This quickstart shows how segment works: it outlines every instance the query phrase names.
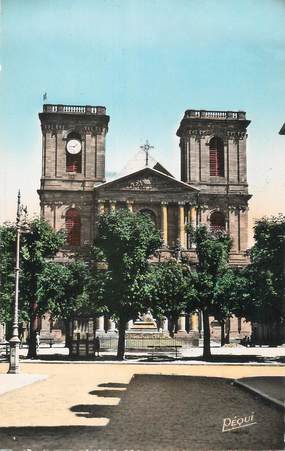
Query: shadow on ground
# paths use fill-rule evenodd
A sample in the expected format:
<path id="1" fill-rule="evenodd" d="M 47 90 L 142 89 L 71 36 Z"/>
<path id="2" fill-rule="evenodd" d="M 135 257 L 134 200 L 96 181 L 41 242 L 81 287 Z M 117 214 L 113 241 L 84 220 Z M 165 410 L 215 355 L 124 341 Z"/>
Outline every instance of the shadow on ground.
<path id="1" fill-rule="evenodd" d="M 110 418 L 111 412 L 111 410 L 117 407 L 118 406 L 108 405 L 98 405 L 92 404 L 88 405 L 80 404 L 72 407 L 70 410 L 76 414 L 76 416 L 80 417 L 91 418 Z"/>
<path id="2" fill-rule="evenodd" d="M 258 397 L 234 385 L 230 379 L 187 376 L 135 375 L 125 390 L 118 390 L 123 386 L 112 383 L 100 384 L 110 389 L 110 396 L 121 394 L 120 404 L 113 406 L 100 406 L 93 404 L 72 406 L 71 410 L 76 415 L 82 415 L 88 417 L 104 417 L 110 420 L 106 427 L 15 428 L 0 429 L 0 441 L 2 448 L 22 449 L 29 448 L 34 450 L 46 448 L 91 449 L 110 449 L 171 450 L 197 449 L 201 450 L 232 449 L 256 450 L 265 449 L 283 449 L 283 413 Z M 222 432 L 224 418 L 233 419 L 248 417 L 254 417 L 254 424 L 238 429 Z M 104 397 L 107 390 L 99 390 L 97 386 L 91 393 Z"/>
<path id="3" fill-rule="evenodd" d="M 99 384 L 98 387 L 104 387 L 108 388 L 106 387 L 115 388 L 127 388 L 128 386 L 128 384 L 122 383 L 101 383 L 103 384 Z"/>
<path id="4" fill-rule="evenodd" d="M 129 354 L 127 352 L 124 361 L 134 361 L 139 363 L 160 362 L 181 362 L 190 363 L 195 361 L 221 363 L 281 363 L 279 364 L 285 363 L 285 356 L 269 357 L 264 356 L 247 354 L 241 355 L 214 355 L 209 359 L 205 359 L 202 354 L 199 356 L 194 356 L 184 357 L 178 356 L 176 359 L 174 356 L 164 355 L 157 355 L 152 356 L 140 353 L 136 354 L 135 353 Z M 104 354 L 99 357 L 87 357 L 83 356 L 77 357 L 70 357 L 66 355 L 55 354 L 53 355 L 38 355 L 34 361 L 41 360 L 42 363 L 54 361 L 76 361 L 105 362 L 120 362 L 115 355 Z M 25 360 L 25 358 L 21 358 L 21 360 Z"/>
<path id="5" fill-rule="evenodd" d="M 93 390 L 89 392 L 89 394 L 96 395 L 100 397 L 113 397 L 120 398 L 123 392 L 122 390 Z"/>
<path id="6" fill-rule="evenodd" d="M 204 359 L 202 355 L 197 357 L 181 357 L 179 360 L 186 362 L 197 361 L 205 361 L 221 363 L 248 363 L 252 362 L 257 363 L 271 363 L 269 362 L 285 363 L 285 357 L 268 357 L 264 356 L 247 354 L 241 355 L 214 355 L 209 359 Z"/>

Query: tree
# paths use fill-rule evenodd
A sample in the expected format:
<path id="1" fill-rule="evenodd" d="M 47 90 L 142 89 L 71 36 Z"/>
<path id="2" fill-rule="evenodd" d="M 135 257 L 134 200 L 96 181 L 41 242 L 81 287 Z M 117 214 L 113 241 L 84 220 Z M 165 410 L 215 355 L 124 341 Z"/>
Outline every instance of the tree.
<path id="1" fill-rule="evenodd" d="M 98 299 L 102 306 L 106 306 L 109 312 L 117 317 L 119 335 L 117 357 L 123 360 L 125 349 L 125 334 L 126 324 L 129 320 L 134 319 L 141 313 L 147 311 L 149 300 L 150 288 L 147 282 L 148 257 L 161 245 L 160 234 L 149 216 L 139 213 L 132 213 L 125 209 L 121 209 L 114 212 L 100 216 L 98 222 L 98 237 L 94 243 L 103 253 L 106 264 L 106 268 L 97 279 L 97 287 Z M 97 255 L 97 260 L 103 259 Z"/>
<path id="2" fill-rule="evenodd" d="M 93 306 L 90 302 L 88 290 L 88 285 L 90 277 L 90 269 L 87 263 L 79 259 L 64 264 L 52 261 L 45 264 L 41 273 L 39 276 L 37 286 L 37 299 L 42 311 L 47 311 L 51 313 L 52 318 L 57 318 L 65 320 L 66 328 L 66 345 L 70 347 L 69 326 L 69 321 L 76 315 L 90 315 Z"/>
<path id="3" fill-rule="evenodd" d="M 215 316 L 219 321 L 221 325 L 221 343 L 222 347 L 225 343 L 229 343 L 230 325 L 230 318 L 233 314 L 240 318 L 245 316 L 246 307 L 250 301 L 250 295 L 247 288 L 248 282 L 246 277 L 244 268 L 232 268 L 228 267 L 221 275 L 218 279 L 214 287 L 213 298 L 213 303 L 215 310 Z M 225 325 L 228 320 L 227 336 L 225 334 Z"/>
<path id="4" fill-rule="evenodd" d="M 204 342 L 203 357 L 207 359 L 211 358 L 210 339 L 210 333 L 209 316 L 214 316 L 221 312 L 223 302 L 215 294 L 218 288 L 218 283 L 221 283 L 222 277 L 224 277 L 228 268 L 228 262 L 231 245 L 231 238 L 222 231 L 212 232 L 204 226 L 200 226 L 194 230 L 190 226 L 186 226 L 187 230 L 192 236 L 193 241 L 196 243 L 196 249 L 198 261 L 196 268 L 196 273 L 193 274 L 193 281 L 196 291 L 196 307 L 201 310 L 203 314 L 204 338 Z"/>
<path id="5" fill-rule="evenodd" d="M 171 329 L 169 334 L 173 337 L 175 325 L 182 312 L 188 312 L 195 309 L 195 307 L 191 307 L 191 302 L 193 301 L 195 294 L 194 288 L 191 284 L 191 275 L 187 267 L 176 261 L 168 261 L 168 262 L 151 265 L 149 272 L 149 284 L 151 292 L 151 309 L 156 318 L 162 318 L 165 316 L 170 319 Z"/>
<path id="6" fill-rule="evenodd" d="M 37 297 L 38 284 L 39 278 L 46 264 L 47 259 L 53 258 L 65 242 L 65 234 L 62 232 L 55 232 L 48 223 L 41 219 L 35 219 L 28 222 L 28 228 L 26 233 L 21 235 L 20 258 L 20 284 L 19 309 L 21 313 L 21 318 L 29 320 L 30 326 L 28 357 L 32 358 L 36 357 L 36 335 L 38 324 L 38 317 L 46 311 L 46 307 L 45 303 L 39 301 Z M 1 277 L 4 282 L 1 293 L 1 304 L 6 306 L 6 310 L 10 312 L 13 299 L 13 294 L 14 286 L 10 283 L 12 267 L 15 263 L 16 243 L 16 236 L 15 225 L 8 225 L 1 226 L 1 260 L 4 259 L 4 264 L 1 265 Z"/>
<path id="7" fill-rule="evenodd" d="M 13 314 L 13 307 L 15 283 L 15 257 L 16 249 L 15 245 L 16 235 L 16 231 L 15 226 L 7 223 L 0 226 L 0 321 L 7 324 L 8 326 L 11 325 Z"/>
<path id="8" fill-rule="evenodd" d="M 254 233 L 255 243 L 250 252 L 251 263 L 246 270 L 246 275 L 248 282 L 247 289 L 250 296 L 250 301 L 246 303 L 245 313 L 246 317 L 251 320 L 256 322 L 278 326 L 277 329 L 280 330 L 280 323 L 284 322 L 285 314 L 285 300 L 284 296 L 285 290 L 285 273 L 285 216 L 281 214 L 279 216 L 265 217 L 255 222 Z M 275 337 L 280 341 L 281 337 Z"/>

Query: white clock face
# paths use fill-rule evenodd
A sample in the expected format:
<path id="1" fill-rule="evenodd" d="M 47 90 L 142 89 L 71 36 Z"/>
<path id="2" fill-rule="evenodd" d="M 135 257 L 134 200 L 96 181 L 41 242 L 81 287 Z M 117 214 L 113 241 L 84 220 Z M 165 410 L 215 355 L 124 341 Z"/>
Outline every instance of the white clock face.
<path id="1" fill-rule="evenodd" d="M 72 139 L 68 141 L 66 146 L 67 150 L 70 154 L 78 154 L 81 150 L 81 145 L 80 141 L 79 141 L 75 139 Z"/>

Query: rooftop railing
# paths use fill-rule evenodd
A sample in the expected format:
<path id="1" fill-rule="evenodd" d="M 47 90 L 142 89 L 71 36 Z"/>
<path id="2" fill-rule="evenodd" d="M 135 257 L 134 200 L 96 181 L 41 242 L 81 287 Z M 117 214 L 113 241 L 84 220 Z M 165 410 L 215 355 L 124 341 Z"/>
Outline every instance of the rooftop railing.
<path id="1" fill-rule="evenodd" d="M 189 118 L 210 119 L 223 120 L 227 119 L 238 120 L 242 120 L 246 119 L 246 113 L 243 111 L 236 111 L 238 112 L 230 111 L 217 111 L 197 110 L 187 110 L 185 113 L 185 118 Z"/>
<path id="2" fill-rule="evenodd" d="M 88 114 L 105 115 L 106 113 L 106 108 L 103 106 L 88 106 L 90 105 L 82 106 L 75 105 L 49 104 L 44 104 L 43 107 L 43 112 L 52 113 L 57 113 L 78 114 Z"/>

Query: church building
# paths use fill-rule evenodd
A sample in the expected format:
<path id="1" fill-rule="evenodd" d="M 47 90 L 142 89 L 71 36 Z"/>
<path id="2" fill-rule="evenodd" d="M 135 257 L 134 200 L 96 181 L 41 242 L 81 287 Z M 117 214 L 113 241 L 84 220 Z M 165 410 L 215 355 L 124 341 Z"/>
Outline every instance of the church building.
<path id="1" fill-rule="evenodd" d="M 67 232 L 66 252 L 72 252 L 78 249 L 84 250 L 96 237 L 96 220 L 99 214 L 121 208 L 127 208 L 132 211 L 148 213 L 162 233 L 163 247 L 159 252 L 160 259 L 168 258 L 179 246 L 182 256 L 194 265 L 196 260 L 195 248 L 185 230 L 185 224 L 190 222 L 194 227 L 200 224 L 205 224 L 213 230 L 220 229 L 225 230 L 232 236 L 233 244 L 230 259 L 230 264 L 241 266 L 247 264 L 248 210 L 248 202 L 251 197 L 248 193 L 246 157 L 247 128 L 250 123 L 243 111 L 221 111 L 187 110 L 178 125 L 177 134 L 180 140 L 177 156 L 181 162 L 181 181 L 171 175 L 171 168 L 166 169 L 149 154 L 151 147 L 147 142 L 123 170 L 114 180 L 106 181 L 105 174 L 105 141 L 108 130 L 110 117 L 106 113 L 106 108 L 102 106 L 45 105 L 39 115 L 42 133 L 42 174 L 39 192 L 41 211 L 41 215 L 57 230 L 65 228 Z M 200 322 L 193 317 L 186 323 L 183 317 L 178 326 L 178 332 L 187 333 L 198 330 Z M 98 321 L 98 329 L 101 333 L 115 330 L 112 322 L 100 317 Z M 237 335 L 242 333 L 242 325 L 238 322 Z M 215 334 L 215 324 L 211 333 Z M 248 336 L 248 326 L 244 326 Z"/>

